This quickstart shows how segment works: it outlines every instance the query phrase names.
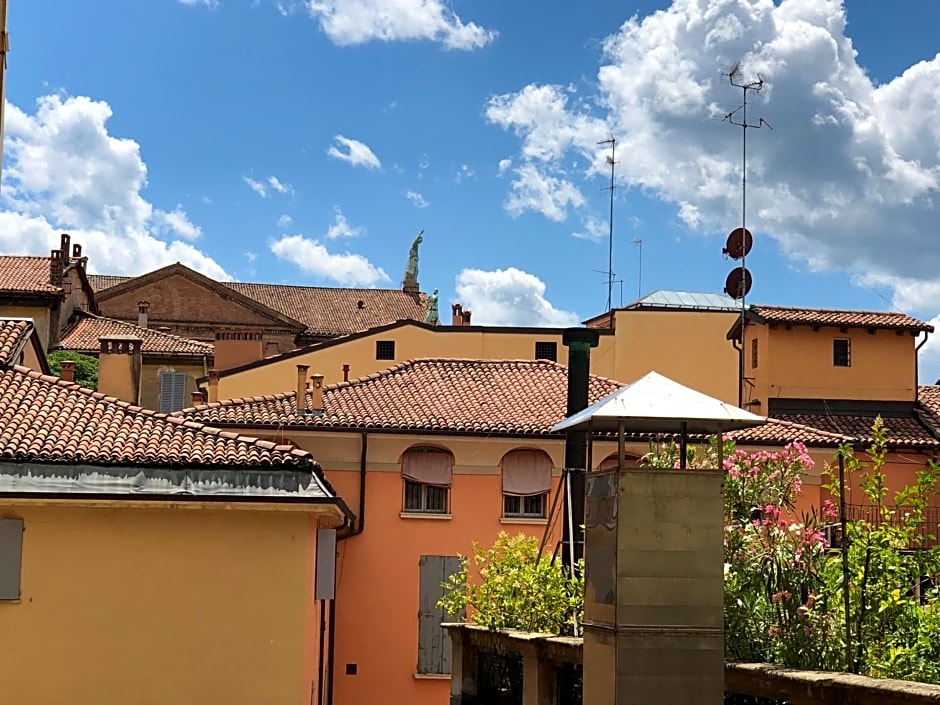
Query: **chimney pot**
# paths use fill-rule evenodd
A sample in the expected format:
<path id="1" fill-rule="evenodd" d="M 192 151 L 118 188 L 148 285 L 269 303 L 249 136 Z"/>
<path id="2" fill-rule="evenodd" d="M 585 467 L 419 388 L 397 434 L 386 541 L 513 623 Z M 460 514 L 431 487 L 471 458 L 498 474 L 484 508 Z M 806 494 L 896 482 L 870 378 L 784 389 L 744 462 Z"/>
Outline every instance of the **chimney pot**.
<path id="1" fill-rule="evenodd" d="M 297 414 L 303 414 L 306 410 L 306 377 L 309 365 L 297 364 L 297 374 L 296 393 L 295 406 Z"/>
<path id="2" fill-rule="evenodd" d="M 350 365 L 348 364 L 344 364 L 342 370 L 343 368 L 343 381 L 348 383 L 349 379 Z"/>
<path id="3" fill-rule="evenodd" d="M 67 360 L 62 360 L 60 363 L 60 378 L 65 381 L 74 382 L 75 365 L 77 364 L 73 361 Z"/>
<path id="4" fill-rule="evenodd" d="M 61 246 L 60 248 L 63 266 L 68 266 L 70 259 L 70 235 L 63 233 L 61 236 Z"/>
<path id="5" fill-rule="evenodd" d="M 316 374 L 311 377 L 312 385 L 312 409 L 315 414 L 322 414 L 324 410 L 323 397 L 323 389 L 324 375 L 320 374 Z"/>
<path id="6" fill-rule="evenodd" d="M 213 403 L 218 402 L 219 374 L 217 369 L 213 368 L 208 371 L 208 403 Z"/>
<path id="7" fill-rule="evenodd" d="M 452 306 L 452 326 L 459 326 L 463 325 L 462 306 L 460 303 L 453 303 Z"/>
<path id="8" fill-rule="evenodd" d="M 72 245 L 72 257 L 75 259 L 82 259 L 82 245 L 77 243 Z"/>
<path id="9" fill-rule="evenodd" d="M 192 394 L 192 403 L 194 407 L 199 406 L 203 404 L 203 396 L 201 391 L 193 391 Z"/>
<path id="10" fill-rule="evenodd" d="M 471 325 L 471 318 L 472 312 L 468 310 L 462 312 L 463 324 L 465 326 Z"/>
<path id="11" fill-rule="evenodd" d="M 138 304 L 138 327 L 143 328 L 148 328 L 148 322 L 149 302 L 145 301 L 140 301 Z"/>

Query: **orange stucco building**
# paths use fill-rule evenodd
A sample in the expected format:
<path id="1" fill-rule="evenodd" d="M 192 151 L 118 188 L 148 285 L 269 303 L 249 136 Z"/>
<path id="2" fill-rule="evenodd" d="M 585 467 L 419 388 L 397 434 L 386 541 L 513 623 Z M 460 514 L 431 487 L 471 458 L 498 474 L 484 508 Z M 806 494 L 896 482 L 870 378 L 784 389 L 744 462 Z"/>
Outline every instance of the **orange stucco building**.
<path id="1" fill-rule="evenodd" d="M 102 705 L 136 702 L 170 702 L 182 704 L 279 702 L 308 705 L 322 687 L 321 615 L 335 575 L 330 537 L 351 517 L 308 452 L 164 416 L 21 366 L 18 353 L 36 335 L 30 322 L 0 321 L 0 645 L 0 677 L 4 702 L 56 705 L 63 702 Z"/>

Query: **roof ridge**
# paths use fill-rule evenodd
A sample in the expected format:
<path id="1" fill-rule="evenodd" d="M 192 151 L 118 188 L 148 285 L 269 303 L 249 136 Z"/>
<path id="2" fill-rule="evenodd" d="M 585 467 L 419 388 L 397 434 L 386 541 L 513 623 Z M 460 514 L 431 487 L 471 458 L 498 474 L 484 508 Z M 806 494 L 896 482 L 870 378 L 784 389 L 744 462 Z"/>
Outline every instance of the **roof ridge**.
<path id="1" fill-rule="evenodd" d="M 45 383 L 90 397 L 96 401 L 103 401 L 113 405 L 132 415 L 165 420 L 170 423 L 182 426 L 211 435 L 218 435 L 226 433 L 215 426 L 169 414 L 144 408 L 91 389 L 85 388 L 74 382 L 70 382 L 51 375 L 46 375 L 19 365 L 14 365 L 10 369 L 22 375 Z M 299 459 L 309 459 L 312 463 L 316 464 L 312 454 L 301 449 L 292 448 L 289 455 Z M 235 434 L 232 439 L 241 442 L 263 448 L 259 444 L 260 438 Z"/>
<path id="2" fill-rule="evenodd" d="M 914 318 L 908 314 L 901 311 L 881 311 L 866 309 L 822 308 L 806 306 L 791 306 L 760 304 L 751 304 L 750 308 L 757 309 L 768 309 L 784 311 L 804 311 L 818 313 L 848 313 L 878 315 L 891 315 L 904 316 L 910 318 Z"/>
<path id="3" fill-rule="evenodd" d="M 78 313 L 84 317 L 91 318 L 117 324 L 123 327 L 130 328 L 141 331 L 145 331 L 156 336 L 182 342 L 190 343 L 210 349 L 215 348 L 212 344 L 180 336 L 153 328 L 139 326 L 135 324 L 89 312 L 80 309 Z M 77 325 L 78 321 L 67 325 L 63 332 L 73 325 Z"/>
<path id="4" fill-rule="evenodd" d="M 189 412 L 228 407 L 248 403 L 253 403 L 269 401 L 282 401 L 296 396 L 296 390 L 284 392 L 266 395 L 256 395 L 245 397 L 234 397 L 213 402 L 209 402 L 195 406 L 189 407 L 176 411 L 170 412 L 169 417 L 183 417 Z"/>

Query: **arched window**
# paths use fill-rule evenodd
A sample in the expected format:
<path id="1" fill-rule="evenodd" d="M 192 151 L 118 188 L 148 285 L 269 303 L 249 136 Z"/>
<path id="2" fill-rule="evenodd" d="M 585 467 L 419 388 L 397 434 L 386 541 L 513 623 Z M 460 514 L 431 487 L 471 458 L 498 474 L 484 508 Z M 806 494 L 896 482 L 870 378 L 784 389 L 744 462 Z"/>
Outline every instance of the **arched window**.
<path id="1" fill-rule="evenodd" d="M 504 456 L 501 463 L 502 473 L 503 515 L 508 518 L 544 518 L 546 514 L 547 498 L 551 488 L 552 459 L 544 451 L 521 449 L 511 451 Z"/>
<path id="2" fill-rule="evenodd" d="M 453 456 L 448 451 L 432 447 L 418 447 L 407 450 L 402 457 L 402 471 L 404 490 L 403 508 L 405 512 L 416 513 L 432 513 L 447 514 L 449 507 L 449 492 L 452 480 Z"/>
<path id="3" fill-rule="evenodd" d="M 614 453 L 602 461 L 598 468 L 599 471 L 612 470 L 616 470 L 618 467 L 618 456 Z M 641 466 L 641 458 L 631 454 L 626 454 L 625 459 L 625 467 L 630 468 L 637 468 Z"/>

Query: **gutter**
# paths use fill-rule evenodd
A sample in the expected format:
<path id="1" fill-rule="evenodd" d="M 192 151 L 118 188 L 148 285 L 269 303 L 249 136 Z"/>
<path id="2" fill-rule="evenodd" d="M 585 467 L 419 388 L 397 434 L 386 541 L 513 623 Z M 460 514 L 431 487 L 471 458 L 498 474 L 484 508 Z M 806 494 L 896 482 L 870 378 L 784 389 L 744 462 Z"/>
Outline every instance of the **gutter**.
<path id="1" fill-rule="evenodd" d="M 360 433 L 361 440 L 360 444 L 359 493 L 358 511 L 354 527 L 350 527 L 349 531 L 341 535 L 337 531 L 337 543 L 359 535 L 363 533 L 365 524 L 367 460 L 368 450 L 368 433 L 364 431 Z M 329 673 L 325 695 L 321 687 L 320 705 L 333 705 L 334 699 L 334 684 L 336 672 L 335 664 L 336 610 L 336 591 L 334 587 L 334 599 L 330 601 L 329 610 L 329 623 L 327 663 L 325 669 L 321 669 L 321 674 Z M 324 613 L 321 606 L 321 626 L 320 657 L 322 663 L 323 651 L 323 627 Z"/>

